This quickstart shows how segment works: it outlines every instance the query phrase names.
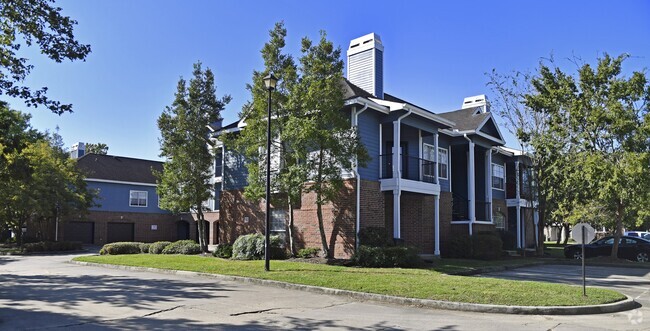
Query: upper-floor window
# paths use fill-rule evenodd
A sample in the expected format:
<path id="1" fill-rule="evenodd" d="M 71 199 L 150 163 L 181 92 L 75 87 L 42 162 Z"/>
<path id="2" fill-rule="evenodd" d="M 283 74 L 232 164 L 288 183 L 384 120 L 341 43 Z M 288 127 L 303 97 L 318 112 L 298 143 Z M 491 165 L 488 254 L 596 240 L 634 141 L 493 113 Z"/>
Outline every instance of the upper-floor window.
<path id="1" fill-rule="evenodd" d="M 435 174 L 434 162 L 435 160 L 435 146 L 424 143 L 423 146 L 423 175 L 427 177 L 433 177 Z"/>
<path id="2" fill-rule="evenodd" d="M 147 207 L 148 193 L 147 191 L 137 191 L 131 190 L 130 193 L 130 200 L 129 205 L 133 207 Z"/>
<path id="3" fill-rule="evenodd" d="M 439 178 L 444 179 L 448 179 L 448 171 L 449 157 L 449 153 L 447 149 L 438 147 L 438 151 L 439 173 Z"/>
<path id="4" fill-rule="evenodd" d="M 493 162 L 492 167 L 492 187 L 495 189 L 504 190 L 505 184 L 505 169 L 503 165 L 495 164 Z"/>

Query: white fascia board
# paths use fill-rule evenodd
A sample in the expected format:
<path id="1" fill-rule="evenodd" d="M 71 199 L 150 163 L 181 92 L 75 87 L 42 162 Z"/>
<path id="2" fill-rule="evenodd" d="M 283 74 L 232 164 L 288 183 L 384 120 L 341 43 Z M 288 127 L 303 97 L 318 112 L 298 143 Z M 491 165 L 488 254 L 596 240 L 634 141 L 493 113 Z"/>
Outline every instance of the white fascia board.
<path id="1" fill-rule="evenodd" d="M 515 154 L 504 148 L 504 146 L 496 146 L 494 150 L 498 153 L 506 156 L 511 157 L 515 155 Z"/>
<path id="2" fill-rule="evenodd" d="M 383 113 L 388 114 L 391 110 L 386 106 L 378 103 L 373 100 L 368 99 L 360 97 L 356 98 L 350 99 L 345 101 L 344 105 L 348 106 L 349 105 L 359 104 L 360 105 L 367 105 L 368 107 Z"/>
<path id="3" fill-rule="evenodd" d="M 133 182 L 123 181 L 109 180 L 103 179 L 89 178 L 85 178 L 84 181 L 95 182 L 109 183 L 118 184 L 135 185 L 144 186 L 157 187 L 157 184 L 149 183 Z"/>
<path id="4" fill-rule="evenodd" d="M 503 145 L 505 145 L 505 141 L 504 141 L 501 139 L 496 138 L 492 136 L 479 131 L 475 131 L 477 135 L 489 140 L 497 143 Z"/>
<path id="5" fill-rule="evenodd" d="M 393 102 L 384 100 L 371 98 L 374 101 L 382 105 L 389 107 L 390 111 L 405 110 L 409 110 L 413 113 L 420 116 L 438 123 L 452 127 L 456 124 L 451 121 L 445 119 L 437 115 L 419 107 L 410 104 Z"/>
<path id="6" fill-rule="evenodd" d="M 479 131 L 471 130 L 460 131 L 445 129 L 440 130 L 440 132 L 446 135 L 454 137 L 462 136 L 466 134 L 469 135 L 477 135 L 493 142 L 503 145 L 506 143 L 502 140 L 483 133 Z"/>

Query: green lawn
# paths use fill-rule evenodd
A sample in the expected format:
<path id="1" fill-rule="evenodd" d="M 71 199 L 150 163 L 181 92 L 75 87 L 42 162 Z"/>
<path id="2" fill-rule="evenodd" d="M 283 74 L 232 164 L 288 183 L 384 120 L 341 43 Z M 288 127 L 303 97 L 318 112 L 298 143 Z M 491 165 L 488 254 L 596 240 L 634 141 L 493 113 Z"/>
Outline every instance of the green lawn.
<path id="1" fill-rule="evenodd" d="M 626 298 L 621 294 L 605 289 L 587 288 L 587 298 L 582 297 L 581 287 L 549 283 L 514 281 L 477 277 L 468 277 L 448 275 L 432 269 L 371 269 L 282 261 L 271 261 L 271 272 L 263 272 L 263 261 L 234 261 L 201 256 L 163 255 L 139 254 L 135 255 L 87 256 L 74 258 L 78 261 L 190 271 L 248 277 L 355 291 L 414 298 L 489 304 L 536 306 L 555 306 L 586 305 L 615 302 Z"/>

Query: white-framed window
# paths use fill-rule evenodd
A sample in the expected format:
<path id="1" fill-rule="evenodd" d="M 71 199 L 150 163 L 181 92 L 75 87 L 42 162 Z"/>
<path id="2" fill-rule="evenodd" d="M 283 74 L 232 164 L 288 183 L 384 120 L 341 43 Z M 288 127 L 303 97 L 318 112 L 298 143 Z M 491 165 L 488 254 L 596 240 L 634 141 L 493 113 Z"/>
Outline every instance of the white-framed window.
<path id="1" fill-rule="evenodd" d="M 141 191 L 131 190 L 130 193 L 129 206 L 134 207 L 147 207 L 148 197 L 148 192 L 146 191 Z"/>
<path id="2" fill-rule="evenodd" d="M 283 209 L 274 209 L 271 213 L 271 219 L 270 228 L 271 232 L 285 232 L 286 230 L 286 211 Z"/>
<path id="3" fill-rule="evenodd" d="M 502 165 L 493 163 L 492 166 L 492 188 L 500 190 L 504 190 L 505 186 L 505 167 Z"/>
<path id="4" fill-rule="evenodd" d="M 449 153 L 448 149 L 443 148 L 439 147 L 438 150 L 439 173 L 439 175 L 438 175 L 440 179 L 447 179 L 449 178 L 448 174 L 449 154 Z"/>
<path id="5" fill-rule="evenodd" d="M 434 177 L 435 173 L 434 163 L 435 159 L 435 146 L 428 144 L 424 143 L 422 151 L 423 159 L 423 175 L 426 177 Z"/>
<path id="6" fill-rule="evenodd" d="M 496 228 L 497 229 L 504 230 L 505 228 L 505 216 L 503 213 L 497 212 L 493 214 L 493 222 Z"/>

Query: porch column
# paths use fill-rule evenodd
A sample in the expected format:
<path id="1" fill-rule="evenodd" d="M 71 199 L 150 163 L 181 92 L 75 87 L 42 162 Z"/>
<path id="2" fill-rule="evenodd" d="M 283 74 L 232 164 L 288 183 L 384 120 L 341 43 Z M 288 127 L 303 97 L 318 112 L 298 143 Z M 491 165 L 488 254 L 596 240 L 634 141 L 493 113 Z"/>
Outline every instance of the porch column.
<path id="1" fill-rule="evenodd" d="M 475 206 L 475 161 L 474 152 L 475 144 L 470 139 L 469 143 L 468 170 L 468 197 L 469 229 L 469 235 L 472 235 L 473 229 L 472 230 L 473 225 L 472 223 L 476 221 Z"/>
<path id="2" fill-rule="evenodd" d="M 515 161 L 515 174 L 516 196 L 515 196 L 517 203 L 516 207 L 517 229 L 517 247 L 522 249 L 522 233 L 521 218 L 520 195 L 519 169 L 519 161 Z"/>
<path id="3" fill-rule="evenodd" d="M 397 184 L 397 188 L 393 190 L 393 238 L 401 238 L 401 203 L 400 199 L 401 193 L 400 183 L 402 170 L 400 150 L 400 140 L 401 136 L 400 131 L 401 124 L 399 120 L 393 122 L 393 148 L 392 152 L 393 174 L 393 178 L 395 178 Z"/>
<path id="4" fill-rule="evenodd" d="M 439 200 L 439 195 L 434 195 L 434 206 L 435 210 L 434 219 L 434 228 L 435 234 L 434 238 L 435 242 L 434 255 L 438 257 L 440 256 L 440 230 L 439 209 L 439 205 L 440 207 Z"/>
<path id="5" fill-rule="evenodd" d="M 438 134 L 437 132 L 434 136 L 434 146 L 435 150 L 434 155 L 434 162 L 436 162 L 436 166 L 434 167 L 435 175 L 434 173 L 435 184 L 439 184 L 439 154 L 438 150 L 439 146 L 438 141 Z M 436 215 L 438 214 L 437 207 L 436 209 Z"/>

